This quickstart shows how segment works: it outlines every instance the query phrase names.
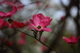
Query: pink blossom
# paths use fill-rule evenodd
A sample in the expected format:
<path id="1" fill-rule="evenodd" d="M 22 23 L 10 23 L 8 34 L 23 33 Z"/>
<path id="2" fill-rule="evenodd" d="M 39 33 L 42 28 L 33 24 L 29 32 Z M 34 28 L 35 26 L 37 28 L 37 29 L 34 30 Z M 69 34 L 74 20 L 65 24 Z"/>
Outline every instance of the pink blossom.
<path id="1" fill-rule="evenodd" d="M 9 46 L 12 46 L 13 45 L 13 41 L 8 41 L 7 37 L 6 39 L 0 39 L 1 42 L 3 42 Z"/>
<path id="2" fill-rule="evenodd" d="M 5 13 L 5 12 L 0 11 L 0 18 L 9 18 L 14 15 L 17 11 L 16 5 L 15 7 L 14 5 L 12 8 L 12 11 L 10 12 Z"/>
<path id="3" fill-rule="evenodd" d="M 22 28 L 26 25 L 22 22 L 17 21 L 13 21 L 13 25 L 12 27 L 12 24 L 8 23 L 8 26 L 11 28 L 13 28 L 14 25 L 15 28 Z"/>
<path id="4" fill-rule="evenodd" d="M 5 3 L 9 5 L 13 5 L 13 1 L 2 0 L 4 1 L 0 2 L 0 4 L 4 4 Z"/>
<path id="5" fill-rule="evenodd" d="M 25 39 L 26 37 L 27 36 L 23 33 L 20 34 L 21 38 Z"/>
<path id="6" fill-rule="evenodd" d="M 7 41 L 6 40 L 6 44 L 10 46 L 14 45 L 13 44 L 13 42 Z"/>
<path id="7" fill-rule="evenodd" d="M 23 28 L 24 27 L 24 23 L 18 21 L 14 21 L 13 23 L 14 27 L 19 28 Z"/>
<path id="8" fill-rule="evenodd" d="M 41 46 L 41 50 L 44 51 L 48 49 L 46 46 Z"/>
<path id="9" fill-rule="evenodd" d="M 63 37 L 63 40 L 70 44 L 76 44 L 77 43 L 79 39 L 77 37 L 73 36 L 69 37 L 71 38 Z"/>
<path id="10" fill-rule="evenodd" d="M 7 22 L 2 19 L 0 19 L 0 29 L 1 29 L 7 26 Z"/>
<path id="11" fill-rule="evenodd" d="M 48 39 L 46 37 L 42 37 L 41 40 L 43 42 L 44 42 Z"/>
<path id="12" fill-rule="evenodd" d="M 30 31 L 32 28 L 31 24 L 29 23 L 31 22 L 26 21 L 25 24 Z"/>
<path id="13" fill-rule="evenodd" d="M 18 42 L 21 46 L 22 45 L 26 44 L 26 41 L 22 38 L 21 39 L 20 38 Z"/>
<path id="14" fill-rule="evenodd" d="M 63 20 L 67 19 L 63 16 L 62 15 L 61 20 L 65 21 Z"/>
<path id="15" fill-rule="evenodd" d="M 8 1 L 10 0 L 2 0 L 4 1 L 0 2 L 0 4 L 4 4 L 4 3 L 9 5 L 10 6 L 16 6 L 18 10 L 24 7 L 24 5 L 19 1 L 15 2 L 14 0 Z"/>
<path id="16" fill-rule="evenodd" d="M 35 3 L 37 6 L 41 6 L 42 4 L 43 3 L 39 1 Z"/>
<path id="17" fill-rule="evenodd" d="M 41 30 L 49 32 L 52 30 L 46 26 L 49 26 L 51 21 L 53 20 L 49 18 L 51 17 L 45 17 L 43 14 L 39 13 L 41 14 L 37 14 L 32 17 L 32 19 L 30 19 L 31 23 L 31 25 L 34 29 L 38 31 L 43 31 Z"/>

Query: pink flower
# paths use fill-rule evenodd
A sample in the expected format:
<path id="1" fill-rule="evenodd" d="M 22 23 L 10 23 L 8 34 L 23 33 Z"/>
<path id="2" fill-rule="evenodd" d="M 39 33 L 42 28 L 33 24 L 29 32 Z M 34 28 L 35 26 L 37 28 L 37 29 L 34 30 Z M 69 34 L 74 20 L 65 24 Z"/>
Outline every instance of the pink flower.
<path id="1" fill-rule="evenodd" d="M 35 30 L 40 31 L 45 31 L 50 32 L 51 30 L 51 29 L 46 27 L 49 25 L 51 24 L 49 23 L 53 20 L 49 18 L 51 17 L 45 17 L 43 14 L 39 13 L 41 14 L 37 14 L 32 17 L 32 19 L 30 19 L 31 23 L 31 25 Z"/>
<path id="2" fill-rule="evenodd" d="M 0 11 L 0 18 L 9 18 L 14 15 L 17 11 L 16 5 L 15 7 L 14 5 L 11 12 L 4 13 L 6 12 L 4 12 Z"/>
<path id="3" fill-rule="evenodd" d="M 27 36 L 23 33 L 20 34 L 21 38 L 25 39 L 26 37 Z"/>
<path id="4" fill-rule="evenodd" d="M 8 39 L 0 39 L 0 41 L 5 43 L 9 46 L 12 46 L 13 45 L 13 41 L 8 41 Z"/>
<path id="5" fill-rule="evenodd" d="M 21 39 L 20 38 L 18 42 L 21 46 L 22 45 L 26 44 L 26 41 L 22 38 Z"/>
<path id="6" fill-rule="evenodd" d="M 14 0 L 8 1 L 10 0 L 2 0 L 4 1 L 0 2 L 0 4 L 4 4 L 5 3 L 9 5 L 10 6 L 16 6 L 18 10 L 24 7 L 24 5 L 19 1 L 15 2 Z"/>
<path id="7" fill-rule="evenodd" d="M 41 50 L 44 51 L 48 49 L 46 46 L 41 46 Z"/>
<path id="8" fill-rule="evenodd" d="M 71 38 L 63 37 L 63 40 L 70 44 L 76 44 L 77 43 L 79 39 L 77 37 L 73 36 L 69 37 Z"/>
<path id="9" fill-rule="evenodd" d="M 1 29 L 7 26 L 7 22 L 2 19 L 0 19 L 0 29 Z"/>
<path id="10" fill-rule="evenodd" d="M 63 20 L 67 19 L 63 16 L 62 15 L 61 20 L 65 21 Z"/>
<path id="11" fill-rule="evenodd" d="M 15 28 L 22 28 L 26 25 L 24 23 L 17 21 L 13 21 L 13 25 L 12 27 L 12 24 L 8 23 L 8 26 L 11 28 L 13 28 L 14 25 Z"/>
<path id="12" fill-rule="evenodd" d="M 13 42 L 7 41 L 6 40 L 6 44 L 10 46 L 14 45 L 13 44 Z"/>
<path id="13" fill-rule="evenodd" d="M 19 28 L 23 28 L 24 27 L 24 23 L 18 21 L 14 21 L 13 23 L 14 27 Z"/>
<path id="14" fill-rule="evenodd" d="M 26 21 L 25 24 L 30 31 L 32 28 L 31 24 L 29 23 L 31 22 Z"/>
<path id="15" fill-rule="evenodd" d="M 43 4 L 39 1 L 38 1 L 35 3 L 37 6 L 41 6 Z"/>
<path id="16" fill-rule="evenodd" d="M 46 37 L 42 37 L 41 40 L 43 42 L 44 42 L 48 39 Z"/>
<path id="17" fill-rule="evenodd" d="M 14 2 L 12 1 L 2 0 L 4 1 L 0 2 L 0 4 L 4 4 L 5 3 L 11 6 L 12 5 L 14 5 Z"/>

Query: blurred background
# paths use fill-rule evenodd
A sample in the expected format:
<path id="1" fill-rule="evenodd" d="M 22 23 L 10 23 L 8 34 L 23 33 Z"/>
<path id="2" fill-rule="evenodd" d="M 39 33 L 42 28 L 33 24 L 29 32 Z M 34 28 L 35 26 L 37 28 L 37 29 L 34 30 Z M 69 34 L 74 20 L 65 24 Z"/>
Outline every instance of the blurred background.
<path id="1" fill-rule="evenodd" d="M 0 29 L 0 39 L 3 39 L 4 40 L 8 38 L 8 36 L 12 36 L 8 39 L 9 43 L 8 44 L 12 46 L 8 46 L 4 44 L 3 45 L 2 47 L 1 43 L 3 42 L 0 42 L 0 53 L 75 53 L 71 47 L 71 45 L 65 42 L 62 38 L 64 36 L 68 37 L 73 36 L 77 37 L 80 36 L 80 20 L 79 9 L 80 5 L 79 7 L 80 4 L 79 3 L 80 1 L 78 0 L 4 0 L 8 2 L 6 3 L 7 2 L 3 2 L 3 0 L 0 0 L 0 11 L 7 12 L 11 11 L 11 5 L 10 7 L 11 2 L 14 2 L 14 6 L 15 4 L 18 8 L 18 9 L 17 13 L 13 16 L 12 17 L 13 20 L 15 20 L 26 23 L 26 21 L 30 20 L 34 14 L 42 13 L 43 14 L 46 16 L 49 16 L 52 20 L 52 21 L 49 27 L 53 30 L 50 32 L 43 32 L 41 39 L 41 41 L 45 44 L 45 45 L 43 45 L 43 44 L 42 44 L 38 41 L 31 37 L 21 33 L 20 31 L 16 31 L 13 29 L 7 27 L 3 29 Z M 27 26 L 23 27 L 25 28 L 17 28 L 20 30 L 33 36 L 33 31 L 29 30 Z M 74 45 L 76 53 L 80 53 L 80 40 Z M 25 36 L 26 38 L 23 40 L 21 40 L 21 36 Z M 50 47 L 48 48 L 45 46 L 46 44 L 48 46 Z M 6 21 L 9 19 L 5 19 Z M 14 42 L 13 44 L 11 43 Z M 54 49 L 51 49 L 52 48 Z"/>

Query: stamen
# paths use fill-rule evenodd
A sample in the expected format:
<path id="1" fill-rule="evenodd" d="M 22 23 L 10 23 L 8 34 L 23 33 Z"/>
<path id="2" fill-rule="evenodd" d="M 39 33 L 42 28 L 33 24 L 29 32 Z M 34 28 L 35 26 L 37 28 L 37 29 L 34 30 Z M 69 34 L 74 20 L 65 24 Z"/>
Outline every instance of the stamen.
<path id="1" fill-rule="evenodd" d="M 41 26 L 37 26 L 38 29 L 41 29 Z"/>

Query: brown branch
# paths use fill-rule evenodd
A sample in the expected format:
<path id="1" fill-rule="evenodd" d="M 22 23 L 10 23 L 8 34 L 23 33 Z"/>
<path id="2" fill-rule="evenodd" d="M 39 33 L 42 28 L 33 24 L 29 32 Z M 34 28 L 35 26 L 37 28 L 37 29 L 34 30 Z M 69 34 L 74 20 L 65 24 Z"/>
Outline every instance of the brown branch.
<path id="1" fill-rule="evenodd" d="M 69 15 L 70 17 L 70 10 L 73 5 L 74 5 L 75 1 L 71 0 L 70 1 L 70 2 L 69 6 L 65 6 L 62 2 L 62 0 L 60 0 L 62 5 L 65 9 L 65 14 L 66 12 L 65 19 L 64 21 L 60 20 L 58 24 L 60 24 L 58 25 L 62 24 L 61 28 L 60 26 L 59 29 L 55 35 L 56 35 L 55 39 L 52 40 L 50 46 L 50 48 L 45 52 L 48 53 L 49 53 L 53 50 L 51 49 L 52 47 L 54 51 L 56 49 L 56 45 L 57 47 L 59 45 L 59 41 L 62 36 L 63 36 L 63 32 L 65 28 L 66 23 L 66 19 L 67 19 Z"/>

